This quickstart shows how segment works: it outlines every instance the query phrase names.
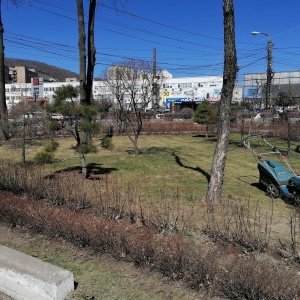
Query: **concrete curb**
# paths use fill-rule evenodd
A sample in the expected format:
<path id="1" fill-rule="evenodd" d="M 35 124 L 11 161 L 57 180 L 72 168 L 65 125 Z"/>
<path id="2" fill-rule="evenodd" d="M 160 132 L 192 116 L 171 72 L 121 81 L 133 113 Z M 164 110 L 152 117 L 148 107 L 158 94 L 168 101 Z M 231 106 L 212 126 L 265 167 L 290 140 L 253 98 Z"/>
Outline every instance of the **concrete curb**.
<path id="1" fill-rule="evenodd" d="M 12 249 L 0 245 L 0 291 L 9 296 L 17 300 L 37 300 L 63 300 L 70 292 L 74 290 L 74 283 L 73 274 L 66 270 L 42 261 L 38 259 Z"/>

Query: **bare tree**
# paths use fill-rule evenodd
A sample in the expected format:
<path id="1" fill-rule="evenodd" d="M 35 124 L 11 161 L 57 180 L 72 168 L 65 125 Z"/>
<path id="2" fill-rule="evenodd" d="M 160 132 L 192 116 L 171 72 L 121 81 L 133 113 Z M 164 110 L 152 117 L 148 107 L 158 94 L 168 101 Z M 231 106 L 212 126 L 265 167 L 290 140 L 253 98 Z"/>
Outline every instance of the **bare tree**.
<path id="1" fill-rule="evenodd" d="M 2 21 L 2 1 L 0 0 L 0 139 L 5 140 L 7 140 L 9 136 L 8 131 L 8 123 L 7 110 L 5 92 L 5 76 L 4 55 L 4 41 L 3 39 L 4 29 Z M 15 3 L 15 0 L 11 2 Z"/>
<path id="2" fill-rule="evenodd" d="M 221 202 L 221 194 L 224 177 L 224 173 L 227 155 L 227 150 L 229 141 L 230 127 L 230 105 L 232 98 L 236 78 L 237 68 L 237 62 L 235 40 L 235 32 L 234 9 L 233 0 L 223 0 L 224 30 L 224 60 L 223 83 L 220 104 L 220 110 L 218 124 L 217 142 L 216 145 L 211 170 L 211 175 L 206 198 L 207 202 L 213 205 Z"/>
<path id="3" fill-rule="evenodd" d="M 277 93 L 277 98 L 274 99 L 274 104 L 278 106 L 282 107 L 282 116 L 285 117 L 285 114 L 286 110 L 288 107 L 296 105 L 297 101 L 296 100 L 296 93 L 293 89 L 291 85 L 289 85 L 286 90 L 279 90 L 278 95 Z"/>
<path id="4" fill-rule="evenodd" d="M 44 124 L 45 118 L 45 114 L 43 109 L 40 105 L 36 103 L 32 103 L 20 102 L 12 107 L 8 115 L 9 125 L 9 129 L 10 137 L 13 137 L 14 139 L 15 146 L 21 148 L 22 162 L 25 163 L 26 161 L 26 146 L 33 144 L 32 140 L 38 136 L 38 137 L 42 136 L 45 132 L 45 128 Z"/>
<path id="5" fill-rule="evenodd" d="M 277 98 L 274 99 L 274 104 L 278 106 L 282 107 L 281 121 L 283 124 L 287 126 L 286 134 L 284 133 L 283 132 L 284 137 L 287 141 L 287 154 L 289 158 L 291 151 L 291 142 L 294 137 L 295 140 L 295 134 L 297 134 L 299 130 L 299 126 L 298 126 L 297 122 L 293 121 L 292 116 L 295 114 L 291 111 L 287 109 L 291 106 L 292 106 L 296 105 L 297 101 L 296 100 L 296 92 L 292 89 L 291 85 L 289 85 L 286 90 L 280 90 L 278 93 Z M 298 112 L 295 113 L 298 114 Z"/>
<path id="6" fill-rule="evenodd" d="M 138 139 L 143 128 L 143 114 L 150 103 L 152 103 L 154 96 L 158 91 L 155 89 L 158 77 L 154 77 L 152 71 L 152 66 L 147 62 L 139 60 L 129 60 L 109 69 L 106 75 L 107 83 L 117 103 L 116 108 L 116 116 L 121 132 L 127 135 L 133 144 L 135 153 L 139 155 Z"/>

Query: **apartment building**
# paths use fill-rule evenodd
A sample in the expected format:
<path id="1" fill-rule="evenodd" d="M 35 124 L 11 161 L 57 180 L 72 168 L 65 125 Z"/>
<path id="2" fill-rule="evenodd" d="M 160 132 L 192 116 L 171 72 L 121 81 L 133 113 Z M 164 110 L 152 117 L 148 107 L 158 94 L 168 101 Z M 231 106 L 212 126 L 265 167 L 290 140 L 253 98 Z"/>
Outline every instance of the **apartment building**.
<path id="1" fill-rule="evenodd" d="M 28 69 L 27 67 L 23 66 L 17 66 L 13 67 L 8 67 L 8 72 L 6 75 L 6 83 L 29 83 L 31 82 L 31 78 L 40 76 L 39 75 L 38 72 L 32 69 Z"/>

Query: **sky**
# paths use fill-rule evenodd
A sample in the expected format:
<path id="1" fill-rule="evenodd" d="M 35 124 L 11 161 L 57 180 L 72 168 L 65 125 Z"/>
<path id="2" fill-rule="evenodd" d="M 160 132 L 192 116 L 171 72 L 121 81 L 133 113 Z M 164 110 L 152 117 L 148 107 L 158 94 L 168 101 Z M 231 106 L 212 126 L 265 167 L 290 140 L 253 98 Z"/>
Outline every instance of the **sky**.
<path id="1" fill-rule="evenodd" d="M 153 63 L 154 49 L 156 49 L 157 70 L 167 70 L 175 77 L 188 77 L 214 75 L 222 77 L 224 56 L 223 23 L 223 13 L 222 0 L 117 0 L 117 12 L 114 8 L 113 0 L 102 0 L 103 5 L 97 8 L 95 24 L 96 65 L 94 75 L 99 78 L 108 67 L 129 59 L 140 59 Z M 18 8 L 8 0 L 2 0 L 2 19 L 4 30 L 5 57 L 39 61 L 79 73 L 77 17 L 75 0 L 19 0 Z M 265 72 L 267 68 L 267 53 L 268 35 L 272 43 L 272 68 L 275 72 L 300 70 L 300 0 L 234 0 L 235 20 L 235 36 L 239 70 L 239 84 L 243 85 L 244 74 Z M 254 30 L 266 34 L 251 35 Z M 88 14 L 87 1 L 84 14 Z"/>

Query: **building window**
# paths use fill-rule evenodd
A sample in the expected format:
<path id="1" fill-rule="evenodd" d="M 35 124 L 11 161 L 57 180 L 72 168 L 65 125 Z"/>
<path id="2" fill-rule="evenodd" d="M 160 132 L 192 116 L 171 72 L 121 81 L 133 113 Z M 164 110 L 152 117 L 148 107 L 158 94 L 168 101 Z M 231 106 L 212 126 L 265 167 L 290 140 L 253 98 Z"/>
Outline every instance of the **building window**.
<path id="1" fill-rule="evenodd" d="M 179 83 L 178 86 L 178 88 L 191 88 L 192 87 L 192 83 Z"/>

